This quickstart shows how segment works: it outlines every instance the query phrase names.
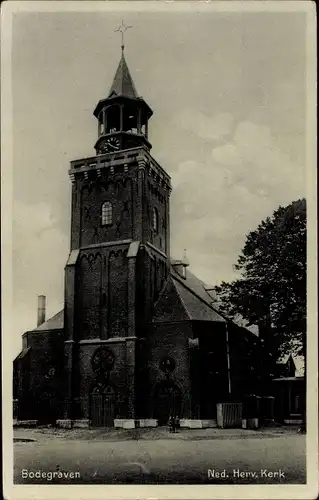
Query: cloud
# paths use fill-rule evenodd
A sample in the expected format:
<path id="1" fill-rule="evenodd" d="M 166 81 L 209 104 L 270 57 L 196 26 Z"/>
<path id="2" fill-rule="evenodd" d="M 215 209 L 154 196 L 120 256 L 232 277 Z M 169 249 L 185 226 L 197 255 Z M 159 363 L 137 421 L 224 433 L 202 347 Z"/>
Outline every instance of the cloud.
<path id="1" fill-rule="evenodd" d="M 199 159 L 181 162 L 172 176 L 173 189 L 172 198 L 172 253 L 177 256 L 181 254 L 183 248 L 187 248 L 188 256 L 195 270 L 204 281 L 215 282 L 232 279 L 235 275 L 231 263 L 235 265 L 239 253 L 244 244 L 247 233 L 256 228 L 259 223 L 280 205 L 284 205 L 304 195 L 304 172 L 300 165 L 293 163 L 287 155 L 281 151 L 276 140 L 267 126 L 255 124 L 249 121 L 241 121 L 233 131 L 232 135 L 225 143 L 218 145 L 212 139 L 211 144 L 211 156 L 199 155 Z"/>
<path id="2" fill-rule="evenodd" d="M 253 123 L 246 121 L 239 124 L 235 130 L 233 140 L 221 146 L 213 148 L 212 153 L 212 159 L 221 167 L 226 167 L 232 184 L 240 184 L 244 183 L 251 195 L 259 195 L 263 197 L 271 197 L 274 202 L 282 203 L 283 200 L 288 201 L 292 198 L 299 196 L 304 180 L 304 173 L 302 167 L 292 162 L 288 155 L 280 150 L 268 127 L 264 126 L 259 126 Z"/>
<path id="3" fill-rule="evenodd" d="M 233 167 L 238 167 L 242 162 L 242 158 L 237 149 L 235 145 L 231 143 L 226 144 L 216 148 L 212 152 L 212 157 L 217 163 L 222 164 L 226 166 Z"/>
<path id="4" fill-rule="evenodd" d="M 234 120 L 232 115 L 229 113 L 224 113 L 218 114 L 212 117 L 207 116 L 200 112 L 190 109 L 186 109 L 181 113 L 180 113 L 176 119 L 180 128 L 185 131 L 190 131 L 203 139 L 218 141 L 227 136 L 232 132 L 233 124 Z"/>

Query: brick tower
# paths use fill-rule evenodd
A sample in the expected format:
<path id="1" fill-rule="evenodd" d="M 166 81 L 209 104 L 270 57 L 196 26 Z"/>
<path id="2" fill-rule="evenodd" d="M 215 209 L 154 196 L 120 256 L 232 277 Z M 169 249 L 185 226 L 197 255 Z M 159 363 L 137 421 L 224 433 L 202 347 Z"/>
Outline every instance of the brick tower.
<path id="1" fill-rule="evenodd" d="M 152 111 L 143 98 L 138 95 L 126 62 L 122 45 L 122 54 L 114 79 L 107 97 L 99 101 L 94 111 L 98 124 L 98 136 L 95 145 L 96 156 L 72 161 L 69 172 L 72 184 L 71 248 L 65 271 L 64 351 L 66 364 L 64 419 L 110 425 L 115 418 L 137 418 L 143 411 L 143 394 L 146 377 L 142 356 L 144 341 L 147 337 L 154 304 L 169 272 L 169 199 L 171 188 L 169 175 L 150 155 L 151 145 L 148 139 L 148 124 Z"/>

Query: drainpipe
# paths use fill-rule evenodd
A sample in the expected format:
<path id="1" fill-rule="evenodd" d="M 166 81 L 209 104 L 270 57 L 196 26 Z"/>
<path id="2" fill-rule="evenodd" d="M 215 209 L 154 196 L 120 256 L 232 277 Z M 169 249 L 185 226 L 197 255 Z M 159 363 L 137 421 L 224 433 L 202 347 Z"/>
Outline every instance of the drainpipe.
<path id="1" fill-rule="evenodd" d="M 228 390 L 229 396 L 231 393 L 231 381 L 230 366 L 230 362 L 229 343 L 228 325 L 227 321 L 225 326 L 226 338 L 226 348 L 227 362 L 227 366 L 228 384 Z"/>

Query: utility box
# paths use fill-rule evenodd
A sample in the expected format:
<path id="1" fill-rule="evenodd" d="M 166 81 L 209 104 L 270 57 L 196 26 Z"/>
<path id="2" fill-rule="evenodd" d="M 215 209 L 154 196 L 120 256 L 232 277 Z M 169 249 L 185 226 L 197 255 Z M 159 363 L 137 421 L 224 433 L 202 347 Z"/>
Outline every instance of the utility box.
<path id="1" fill-rule="evenodd" d="M 259 417 L 260 413 L 260 397 L 255 395 L 256 394 L 247 394 L 243 399 L 243 418 L 246 419 L 255 419 Z"/>
<path id="2" fill-rule="evenodd" d="M 217 426 L 221 428 L 242 428 L 242 403 L 236 402 L 228 402 L 226 403 L 217 403 Z"/>
<path id="3" fill-rule="evenodd" d="M 272 396 L 264 396 L 261 398 L 260 411 L 260 416 L 262 423 L 266 425 L 274 422 L 274 406 L 275 398 Z"/>

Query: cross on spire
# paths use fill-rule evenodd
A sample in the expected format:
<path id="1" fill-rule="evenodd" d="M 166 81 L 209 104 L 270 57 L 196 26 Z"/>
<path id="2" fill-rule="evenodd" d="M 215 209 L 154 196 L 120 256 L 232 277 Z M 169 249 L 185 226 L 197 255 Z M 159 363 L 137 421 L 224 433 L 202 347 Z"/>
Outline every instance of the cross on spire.
<path id="1" fill-rule="evenodd" d="M 115 30 L 113 31 L 118 32 L 122 33 L 121 34 L 121 47 L 122 53 L 124 50 L 124 33 L 125 33 L 127 29 L 132 28 L 132 26 L 126 26 L 122 19 L 121 25 Z"/>

